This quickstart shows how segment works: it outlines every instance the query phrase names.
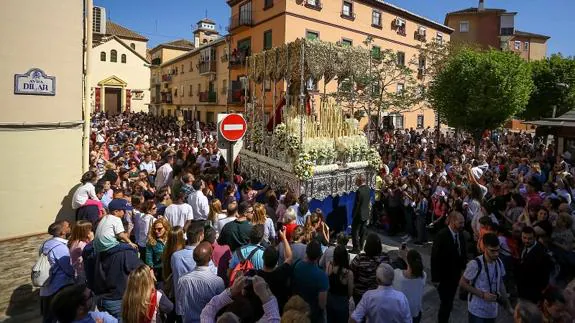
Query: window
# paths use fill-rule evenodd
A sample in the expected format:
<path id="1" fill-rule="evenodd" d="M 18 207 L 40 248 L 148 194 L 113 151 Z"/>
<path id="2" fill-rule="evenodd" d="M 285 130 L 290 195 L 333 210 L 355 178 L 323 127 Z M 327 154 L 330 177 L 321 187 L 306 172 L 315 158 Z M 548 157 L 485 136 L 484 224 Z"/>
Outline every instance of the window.
<path id="1" fill-rule="evenodd" d="M 527 41 L 525 41 L 524 44 L 524 50 L 527 51 L 529 50 L 530 43 Z"/>
<path id="2" fill-rule="evenodd" d="M 135 44 L 134 43 L 130 43 L 130 45 L 131 49 L 135 50 L 136 48 Z"/>
<path id="3" fill-rule="evenodd" d="M 121 63 L 126 63 L 127 60 L 126 55 L 127 54 L 122 54 L 121 57 Z"/>
<path id="4" fill-rule="evenodd" d="M 192 72 L 193 70 L 193 63 L 194 62 L 190 61 L 189 68 L 189 72 Z"/>
<path id="5" fill-rule="evenodd" d="M 341 44 L 343 46 L 349 46 L 349 47 L 353 46 L 353 41 L 349 39 L 344 39 L 346 38 L 342 39 Z"/>
<path id="6" fill-rule="evenodd" d="M 343 1 L 342 14 L 342 16 L 351 17 L 353 16 L 353 5 L 351 2 L 347 1 Z"/>
<path id="7" fill-rule="evenodd" d="M 273 0 L 265 0 L 264 3 L 264 9 L 265 9 L 269 8 L 273 6 Z"/>
<path id="8" fill-rule="evenodd" d="M 443 34 L 439 32 L 438 32 L 436 36 L 436 39 L 437 43 L 442 44 L 443 44 Z"/>
<path id="9" fill-rule="evenodd" d="M 467 21 L 461 21 L 459 27 L 460 32 L 465 33 L 469 32 L 469 22 Z"/>
<path id="10" fill-rule="evenodd" d="M 199 95 L 201 91 L 201 84 L 198 84 L 197 90 L 197 94 Z"/>
<path id="11" fill-rule="evenodd" d="M 191 83 L 189 86 L 189 91 L 188 96 L 191 96 L 189 97 L 193 96 L 193 86 Z"/>
<path id="12" fill-rule="evenodd" d="M 405 66 L 405 53 L 403 52 L 398 52 L 397 55 L 397 65 L 401 66 Z"/>
<path id="13" fill-rule="evenodd" d="M 178 67 L 175 67 L 175 71 L 174 74 L 177 75 L 178 73 Z"/>
<path id="14" fill-rule="evenodd" d="M 514 33 L 514 27 L 507 27 L 505 28 L 501 28 L 500 32 L 501 36 L 512 36 Z"/>
<path id="15" fill-rule="evenodd" d="M 100 60 L 105 62 L 106 60 L 106 52 L 102 51 L 100 54 Z"/>
<path id="16" fill-rule="evenodd" d="M 181 64 L 181 74 L 185 73 L 184 72 L 184 64 Z"/>
<path id="17" fill-rule="evenodd" d="M 378 46 L 373 46 L 372 49 L 372 58 L 375 59 L 381 59 L 381 48 Z"/>
<path id="18" fill-rule="evenodd" d="M 264 42 L 263 46 L 264 50 L 268 50 L 272 48 L 272 30 L 269 30 L 264 32 Z"/>
<path id="19" fill-rule="evenodd" d="M 185 96 L 184 85 L 181 85 L 180 87 L 181 97 L 184 97 Z"/>
<path id="20" fill-rule="evenodd" d="M 419 73 L 425 74 L 426 62 L 426 57 L 421 55 L 419 58 L 418 65 L 418 69 Z"/>
<path id="21" fill-rule="evenodd" d="M 306 31 L 306 39 L 311 40 L 319 39 L 319 32 L 310 31 Z"/>
<path id="22" fill-rule="evenodd" d="M 395 129 L 403 129 L 404 127 L 404 119 L 403 115 L 395 114 L 390 116 Z"/>
<path id="23" fill-rule="evenodd" d="M 178 88 L 174 89 L 174 97 L 177 97 L 178 95 L 178 89 L 176 89 Z"/>
<path id="24" fill-rule="evenodd" d="M 394 26 L 396 29 L 397 33 L 401 35 L 406 36 L 406 22 L 404 19 L 397 17 L 394 22 Z"/>
<path id="25" fill-rule="evenodd" d="M 520 50 L 521 48 L 521 41 L 516 41 L 515 40 L 514 45 L 515 50 Z"/>
<path id="26" fill-rule="evenodd" d="M 381 16 L 381 12 L 374 10 L 372 12 L 372 26 L 381 27 L 382 25 Z"/>
<path id="27" fill-rule="evenodd" d="M 306 0 L 306 7 L 315 9 L 317 10 L 321 9 L 321 4 L 320 0 Z"/>
<path id="28" fill-rule="evenodd" d="M 424 115 L 420 114 L 421 115 L 417 115 L 417 127 L 418 129 L 422 129 L 424 126 Z"/>
<path id="29" fill-rule="evenodd" d="M 227 80 L 224 79 L 222 82 L 222 93 L 227 93 L 227 86 L 228 88 Z"/>
<path id="30" fill-rule="evenodd" d="M 400 94 L 401 93 L 404 91 L 404 85 L 403 83 L 399 83 L 398 82 L 397 87 L 396 93 Z"/>
<path id="31" fill-rule="evenodd" d="M 111 50 L 110 55 L 110 61 L 113 62 L 117 62 L 117 51 L 115 50 Z"/>

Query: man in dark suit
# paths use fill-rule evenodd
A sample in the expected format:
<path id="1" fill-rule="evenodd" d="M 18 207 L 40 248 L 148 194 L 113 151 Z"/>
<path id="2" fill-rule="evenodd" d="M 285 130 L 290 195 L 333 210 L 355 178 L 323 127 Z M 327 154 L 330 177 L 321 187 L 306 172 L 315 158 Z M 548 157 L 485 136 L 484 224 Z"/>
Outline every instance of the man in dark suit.
<path id="1" fill-rule="evenodd" d="M 441 230 L 436 236 L 433 243 L 431 258 L 431 275 L 432 282 L 437 288 L 441 302 L 438 314 L 438 323 L 448 323 L 450 315 L 453 305 L 453 301 L 457 292 L 458 284 L 467 262 L 466 242 L 461 232 L 463 230 L 465 221 L 462 214 L 454 211 L 449 214 L 448 219 L 448 227 Z"/>
<path id="2" fill-rule="evenodd" d="M 542 298 L 543 294 L 543 290 L 547 287 L 549 280 L 551 265 L 550 260 L 543 246 L 536 242 L 534 229 L 531 227 L 525 227 L 522 231 L 522 238 L 523 248 L 520 255 L 521 256 L 519 264 L 516 268 L 516 281 L 519 298 L 529 300 L 537 305 Z"/>
<path id="3" fill-rule="evenodd" d="M 359 253 L 363 247 L 365 236 L 367 223 L 370 213 L 370 190 L 366 183 L 365 175 L 358 175 L 356 179 L 356 185 L 359 187 L 356 193 L 352 216 L 352 233 L 353 253 Z"/>

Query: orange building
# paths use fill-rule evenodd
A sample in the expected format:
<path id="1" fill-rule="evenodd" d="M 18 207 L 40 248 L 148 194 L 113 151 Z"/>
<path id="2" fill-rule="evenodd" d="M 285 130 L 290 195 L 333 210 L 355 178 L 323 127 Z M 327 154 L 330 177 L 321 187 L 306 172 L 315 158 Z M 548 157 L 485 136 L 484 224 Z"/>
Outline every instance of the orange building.
<path id="1" fill-rule="evenodd" d="M 508 50 L 516 52 L 523 58 L 528 61 L 542 59 L 546 57 L 548 36 L 532 33 L 520 31 L 515 28 L 515 17 L 518 12 L 509 12 L 504 9 L 489 8 L 485 8 L 484 1 L 480 0 L 478 8 L 470 8 L 448 13 L 445 19 L 445 24 L 454 30 L 450 40 L 456 42 L 471 43 L 478 44 L 484 48 L 497 48 L 503 50 Z"/>
<path id="2" fill-rule="evenodd" d="M 230 97 L 228 101 L 240 108 L 243 104 L 242 78 L 246 75 L 245 58 L 254 53 L 294 41 L 299 38 L 318 39 L 331 42 L 362 47 L 369 36 L 373 39 L 372 47 L 381 50 L 390 49 L 400 54 L 406 62 L 419 55 L 418 47 L 428 41 L 435 39 L 446 42 L 450 40 L 451 28 L 406 10 L 378 0 L 351 0 L 335 1 L 303 0 L 295 1 L 261 0 L 227 0 L 232 12 L 229 25 L 230 53 Z M 424 105 L 410 108 L 409 112 L 389 111 L 396 128 L 421 128 L 435 125 L 435 112 Z M 266 113 L 268 118 L 272 109 L 271 89 L 273 85 L 265 81 Z M 276 104 L 279 100 L 279 94 L 285 91 L 285 82 L 279 82 L 275 85 L 277 94 Z M 337 81 L 333 81 L 327 84 L 327 93 L 336 91 Z M 262 98 L 261 84 L 255 89 L 256 97 Z M 319 95 L 313 95 L 316 106 L 319 102 Z M 321 80 L 316 88 L 323 89 Z"/>

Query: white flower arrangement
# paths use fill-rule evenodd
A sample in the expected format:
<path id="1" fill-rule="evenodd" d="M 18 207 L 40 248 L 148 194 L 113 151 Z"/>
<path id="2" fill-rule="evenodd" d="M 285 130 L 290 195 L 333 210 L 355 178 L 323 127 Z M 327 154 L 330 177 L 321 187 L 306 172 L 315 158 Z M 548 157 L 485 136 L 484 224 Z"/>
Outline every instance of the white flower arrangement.
<path id="1" fill-rule="evenodd" d="M 297 156 L 301 149 L 299 136 L 292 134 L 291 134 L 287 136 L 286 146 L 288 154 L 292 155 L 293 156 Z"/>
<path id="2" fill-rule="evenodd" d="M 382 162 L 381 157 L 379 153 L 376 148 L 370 148 L 369 151 L 367 158 L 368 163 L 369 167 L 376 171 L 380 170 L 382 166 Z"/>
<path id="3" fill-rule="evenodd" d="M 283 151 L 286 149 L 287 131 L 286 125 L 283 123 L 276 125 L 272 138 L 272 145 L 274 150 L 279 151 Z"/>
<path id="4" fill-rule="evenodd" d="M 252 135 L 252 139 L 253 145 L 257 147 L 263 143 L 263 125 L 259 124 L 254 127 Z"/>
<path id="5" fill-rule="evenodd" d="M 305 152 L 301 152 L 295 162 L 293 166 L 293 171 L 296 176 L 299 180 L 305 181 L 311 179 L 314 174 L 314 163 L 311 159 L 310 155 Z"/>
<path id="6" fill-rule="evenodd" d="M 342 159 L 354 159 L 363 158 L 362 153 L 369 149 L 368 144 L 367 137 L 362 134 L 357 135 L 347 136 L 338 138 L 336 144 L 336 151 L 338 152 Z"/>

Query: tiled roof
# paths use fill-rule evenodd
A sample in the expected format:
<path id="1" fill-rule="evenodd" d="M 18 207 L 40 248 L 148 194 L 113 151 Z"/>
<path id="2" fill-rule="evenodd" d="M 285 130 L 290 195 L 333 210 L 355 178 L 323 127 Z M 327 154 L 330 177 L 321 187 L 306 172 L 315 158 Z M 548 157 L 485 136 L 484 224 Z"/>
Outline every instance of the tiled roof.
<path id="1" fill-rule="evenodd" d="M 454 14 L 474 13 L 480 12 L 477 10 L 479 9 L 475 7 L 471 7 L 469 8 L 460 10 L 447 13 L 447 15 Z M 505 9 L 491 8 L 486 8 L 482 11 L 487 12 L 506 12 L 506 10 Z"/>
<path id="2" fill-rule="evenodd" d="M 109 20 L 106 23 L 106 34 L 109 35 L 113 35 L 117 36 L 121 38 L 127 38 L 131 39 L 144 41 L 148 41 L 148 38 L 145 37 L 135 32 L 124 27 Z"/>
<path id="3" fill-rule="evenodd" d="M 516 30 L 515 31 L 515 35 L 518 36 L 535 38 L 550 39 L 551 37 L 549 36 L 527 32 Z"/>
<path id="4" fill-rule="evenodd" d="M 178 47 L 184 49 L 192 49 L 194 48 L 194 44 L 190 41 L 185 39 L 181 39 L 177 40 L 160 44 L 161 45 L 168 47 Z"/>

